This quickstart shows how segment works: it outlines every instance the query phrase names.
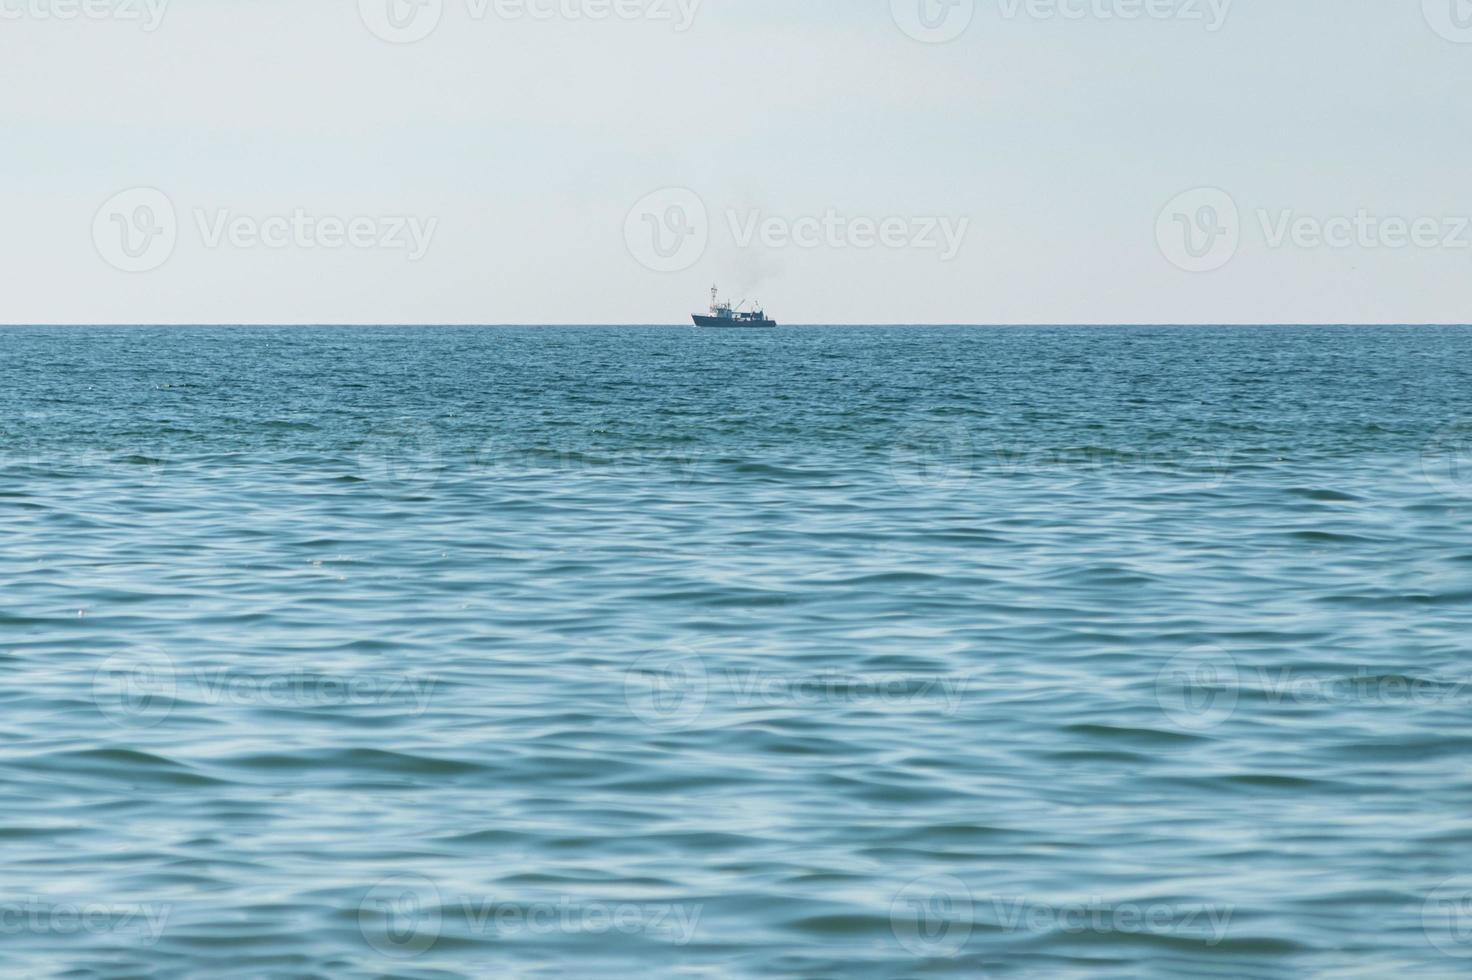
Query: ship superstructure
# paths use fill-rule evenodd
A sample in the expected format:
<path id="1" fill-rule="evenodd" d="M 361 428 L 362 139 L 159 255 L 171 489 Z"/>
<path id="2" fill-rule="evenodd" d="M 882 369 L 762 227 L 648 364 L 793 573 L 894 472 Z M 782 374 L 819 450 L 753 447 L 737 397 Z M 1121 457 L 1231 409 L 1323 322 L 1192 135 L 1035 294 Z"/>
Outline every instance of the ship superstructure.
<path id="1" fill-rule="evenodd" d="M 767 317 L 764 311 L 758 303 L 751 304 L 751 310 L 743 309 L 747 305 L 744 300 L 734 305 L 728 301 L 720 302 L 718 296 L 718 287 L 713 285 L 711 291 L 711 303 L 707 315 L 696 314 L 692 315 L 696 327 L 719 328 L 775 328 L 778 324 Z"/>

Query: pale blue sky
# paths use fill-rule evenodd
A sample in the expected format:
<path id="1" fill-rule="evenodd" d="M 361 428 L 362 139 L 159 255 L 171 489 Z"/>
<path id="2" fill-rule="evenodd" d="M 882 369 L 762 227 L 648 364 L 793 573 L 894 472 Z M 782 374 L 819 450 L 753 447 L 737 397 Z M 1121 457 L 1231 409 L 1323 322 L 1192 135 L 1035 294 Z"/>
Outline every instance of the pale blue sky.
<path id="1" fill-rule="evenodd" d="M 5 322 L 678 322 L 705 303 L 711 281 L 761 300 L 783 322 L 1050 322 L 1463 321 L 1472 319 L 1472 231 L 1461 248 L 1455 222 L 1472 213 L 1467 177 L 1472 145 L 1463 105 L 1472 75 L 1472 33 L 1433 27 L 1441 0 L 1234 0 L 1217 32 L 1189 18 L 1103 20 L 1087 8 L 1128 9 L 1132 0 L 1075 0 L 1085 17 L 1042 16 L 1008 0 L 977 0 L 969 27 L 948 44 L 921 43 L 899 28 L 890 0 L 700 0 L 687 31 L 653 17 L 655 0 L 626 0 L 640 17 L 608 20 L 474 17 L 474 0 L 446 0 L 436 29 L 417 43 L 389 44 L 371 32 L 355 1 L 173 0 L 149 32 L 126 0 L 105 20 L 43 18 L 47 0 L 0 0 L 0 183 Z M 200 226 L 226 214 L 258 224 L 299 209 L 314 218 L 435 221 L 422 259 L 392 247 L 303 248 L 210 242 Z M 150 272 L 120 272 L 99 252 L 93 217 L 114 194 L 135 187 L 159 188 L 174 206 L 178 243 Z M 1157 215 L 1183 190 L 1222 188 L 1240 209 L 1240 244 L 1219 269 L 1183 272 L 1157 238 Z M 673 272 L 649 269 L 625 231 L 631 207 L 664 187 L 694 190 L 709 215 L 709 245 Z M 1272 244 L 1262 221 L 1306 217 L 1319 224 L 1359 213 L 1438 221 L 1438 245 L 1419 248 Z M 907 242 L 894 248 L 737 242 L 731 222 L 755 217 L 787 227 L 832 213 L 845 219 L 904 219 Z M 954 259 L 913 243 L 928 218 L 967 224 Z M 1186 14 L 1197 0 L 1154 0 Z"/>

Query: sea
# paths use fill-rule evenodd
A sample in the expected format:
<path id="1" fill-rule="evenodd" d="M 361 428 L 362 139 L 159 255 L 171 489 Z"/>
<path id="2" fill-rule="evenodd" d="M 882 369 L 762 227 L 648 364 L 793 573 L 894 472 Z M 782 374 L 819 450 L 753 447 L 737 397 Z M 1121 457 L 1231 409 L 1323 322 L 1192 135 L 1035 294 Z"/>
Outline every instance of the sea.
<path id="1" fill-rule="evenodd" d="M 1457 327 L 828 327 L 745 332 L 662 327 L 22 327 L 0 330 L 0 967 L 6 978 L 285 977 L 1299 978 L 1466 977 L 1472 968 L 1472 329 Z"/>

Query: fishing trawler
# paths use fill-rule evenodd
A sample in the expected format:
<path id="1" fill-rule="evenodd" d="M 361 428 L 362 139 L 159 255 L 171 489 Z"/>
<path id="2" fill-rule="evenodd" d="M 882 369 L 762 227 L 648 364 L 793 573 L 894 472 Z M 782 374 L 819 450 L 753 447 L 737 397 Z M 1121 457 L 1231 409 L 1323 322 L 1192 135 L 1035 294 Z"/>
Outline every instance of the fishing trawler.
<path id="1" fill-rule="evenodd" d="M 724 303 L 718 302 L 718 287 L 713 286 L 711 290 L 711 304 L 707 315 L 692 314 L 695 326 L 706 328 L 775 328 L 778 324 L 767 317 L 760 305 L 754 303 L 751 310 L 742 310 L 746 304 L 744 300 L 734 306 L 729 301 Z"/>

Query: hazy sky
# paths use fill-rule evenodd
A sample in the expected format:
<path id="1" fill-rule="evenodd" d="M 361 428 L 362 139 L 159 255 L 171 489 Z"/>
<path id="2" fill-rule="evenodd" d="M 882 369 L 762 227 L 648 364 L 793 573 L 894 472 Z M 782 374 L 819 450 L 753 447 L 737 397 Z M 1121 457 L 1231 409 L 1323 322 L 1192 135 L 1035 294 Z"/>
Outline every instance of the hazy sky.
<path id="1" fill-rule="evenodd" d="M 316 0 L 0 0 L 0 255 L 4 269 L 0 322 L 687 322 L 716 281 L 735 298 L 756 296 L 784 323 L 1472 321 L 1472 126 L 1472 4 L 1464 0 Z"/>

